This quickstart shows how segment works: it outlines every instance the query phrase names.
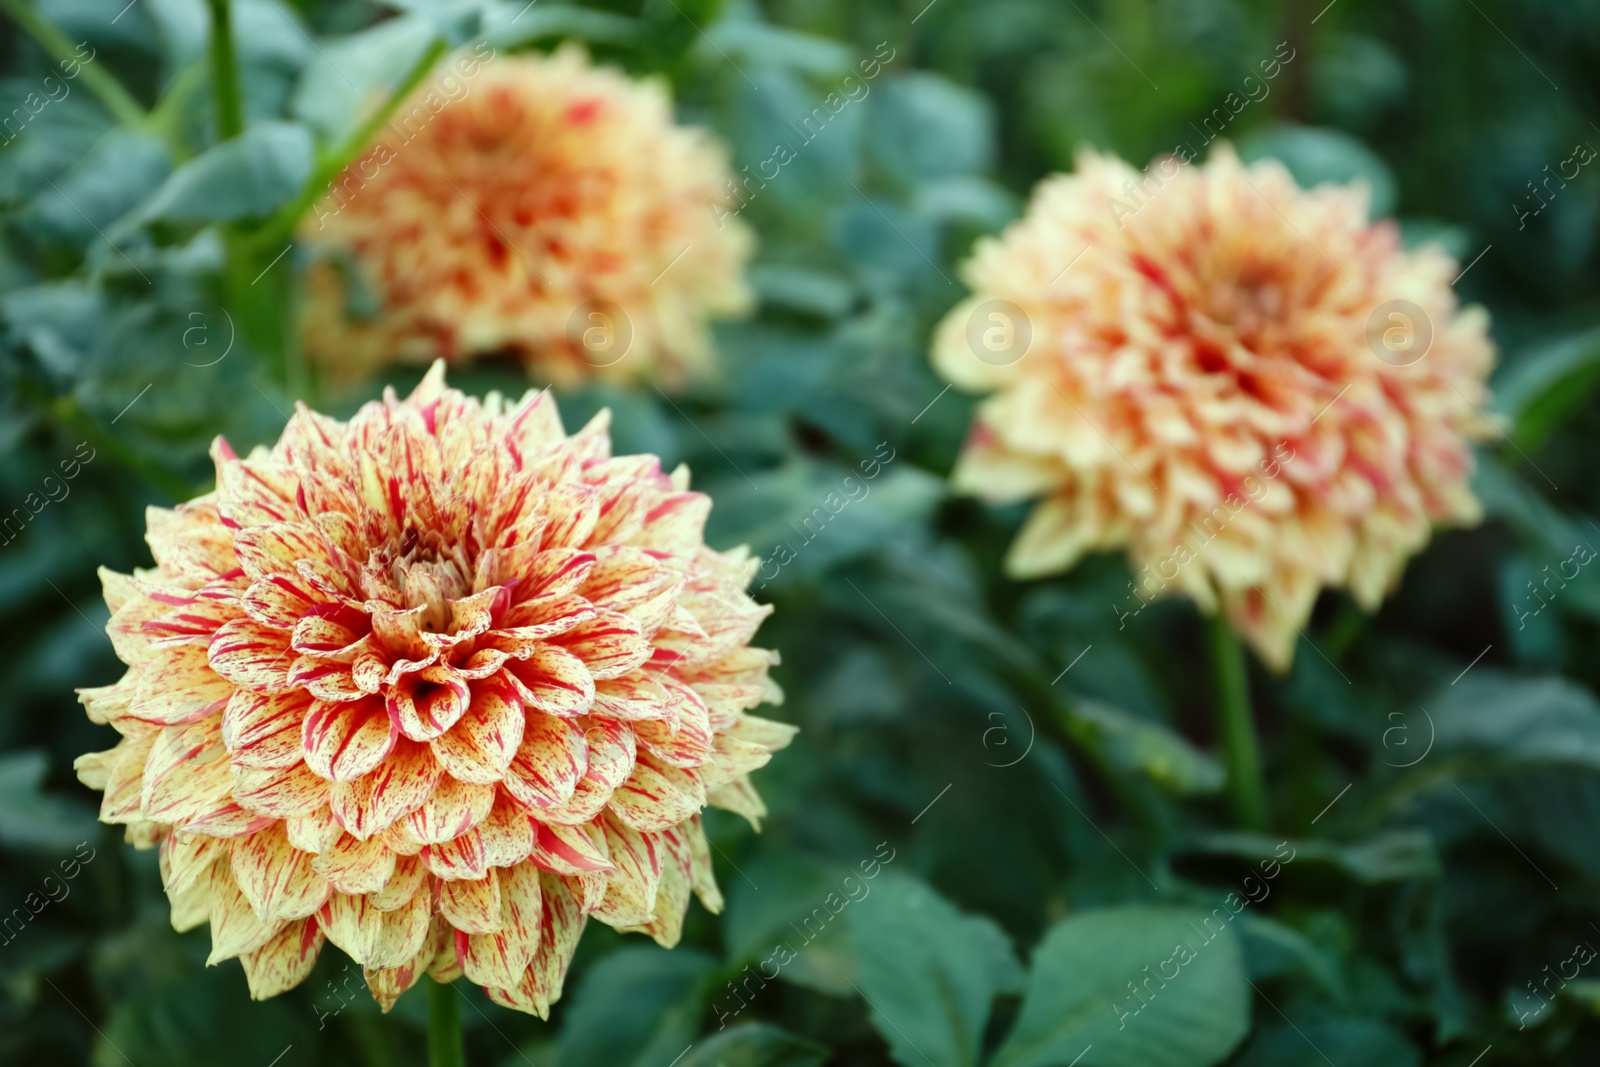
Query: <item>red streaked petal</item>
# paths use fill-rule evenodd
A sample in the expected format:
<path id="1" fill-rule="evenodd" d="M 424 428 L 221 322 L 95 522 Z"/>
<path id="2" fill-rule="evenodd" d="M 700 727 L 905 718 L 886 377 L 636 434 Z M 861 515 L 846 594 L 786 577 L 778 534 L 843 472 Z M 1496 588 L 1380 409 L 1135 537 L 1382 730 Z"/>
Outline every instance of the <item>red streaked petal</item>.
<path id="1" fill-rule="evenodd" d="M 334 781 L 349 782 L 372 771 L 392 752 L 399 735 L 398 727 L 385 708 L 381 698 L 371 697 L 358 702 L 313 704 L 303 723 L 302 740 L 306 764 L 316 774 Z"/>
<path id="2" fill-rule="evenodd" d="M 327 898 L 329 883 L 313 870 L 313 856 L 290 845 L 283 823 L 276 822 L 251 835 L 234 841 L 231 851 L 231 863 L 236 882 L 259 916 L 269 920 L 288 920 L 305 918 L 316 912 Z"/>
<path id="3" fill-rule="evenodd" d="M 570 797 L 588 768 L 588 750 L 582 733 L 577 725 L 565 719 L 536 713 L 528 716 L 523 738 L 504 779 L 503 786 L 516 800 L 529 807 L 552 807 L 563 803 Z"/>
<path id="4" fill-rule="evenodd" d="M 301 691 L 271 695 L 239 690 L 229 699 L 222 717 L 222 739 L 234 761 L 242 765 L 262 767 L 286 767 L 302 759 L 301 735 L 303 722 L 312 705 L 310 697 Z"/>
<path id="5" fill-rule="evenodd" d="M 471 702 L 466 712 L 450 730 L 429 742 L 436 758 L 452 776 L 462 781 L 478 784 L 494 784 L 501 780 L 521 745 L 526 717 L 520 702 L 513 694 L 510 686 L 493 683 L 473 687 Z"/>

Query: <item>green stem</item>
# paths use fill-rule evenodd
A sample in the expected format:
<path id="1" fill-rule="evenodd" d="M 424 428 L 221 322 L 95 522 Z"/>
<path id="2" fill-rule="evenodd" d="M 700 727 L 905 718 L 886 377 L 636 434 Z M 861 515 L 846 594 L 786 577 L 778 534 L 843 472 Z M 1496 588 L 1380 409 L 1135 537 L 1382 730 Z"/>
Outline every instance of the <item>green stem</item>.
<path id="1" fill-rule="evenodd" d="M 438 38 L 408 73 L 403 81 L 375 112 L 341 144 L 324 154 L 298 197 L 279 209 L 256 235 L 257 242 L 264 246 L 275 245 L 291 236 L 301 216 L 324 195 L 329 185 L 357 156 L 366 151 L 378 133 L 426 76 L 447 49 L 446 41 Z"/>
<path id="2" fill-rule="evenodd" d="M 0 9 L 4 10 L 49 53 L 60 62 L 78 65 L 83 82 L 106 106 L 121 124 L 138 127 L 146 119 L 145 111 L 128 90 L 107 70 L 83 59 L 74 46 L 61 30 L 38 14 L 26 0 L 0 0 Z"/>
<path id="3" fill-rule="evenodd" d="M 429 1067 L 465 1067 L 465 1056 L 460 1021 L 458 994 L 449 984 L 430 980 L 430 1009 L 428 1039 Z"/>
<path id="4" fill-rule="evenodd" d="M 184 116 L 195 94 L 203 90 L 208 79 L 208 65 L 204 60 L 195 59 L 171 81 L 163 95 L 149 113 L 146 127 L 167 142 L 175 165 L 186 161 L 194 155 L 193 151 L 183 139 L 181 127 Z"/>
<path id="5" fill-rule="evenodd" d="M 1250 700 L 1244 651 L 1226 619 L 1220 614 L 1207 619 L 1207 643 L 1215 675 L 1219 733 L 1223 740 L 1229 789 L 1237 817 L 1246 829 L 1260 831 L 1267 829 L 1267 807 L 1265 789 Z"/>
<path id="6" fill-rule="evenodd" d="M 212 18 L 212 31 L 210 37 L 210 49 L 212 84 L 219 140 L 231 139 L 241 133 L 244 127 L 242 99 L 232 31 L 230 0 L 209 0 Z"/>

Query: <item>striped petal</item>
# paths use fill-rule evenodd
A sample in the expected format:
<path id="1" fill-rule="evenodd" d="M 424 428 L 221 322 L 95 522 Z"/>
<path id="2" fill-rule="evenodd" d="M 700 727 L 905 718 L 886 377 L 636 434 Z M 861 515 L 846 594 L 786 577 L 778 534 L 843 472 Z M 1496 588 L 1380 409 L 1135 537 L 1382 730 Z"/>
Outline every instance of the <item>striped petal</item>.
<path id="1" fill-rule="evenodd" d="M 429 933 L 420 950 L 406 963 L 396 967 L 384 968 L 364 968 L 364 976 L 370 991 L 384 1013 L 388 1012 L 403 994 L 417 982 L 429 969 L 438 954 L 450 945 L 452 938 L 449 926 L 436 918 L 430 925 Z"/>
<path id="2" fill-rule="evenodd" d="M 409 902 L 414 896 L 423 891 L 428 872 L 420 857 L 415 855 L 404 856 L 396 855 L 393 872 L 382 889 L 369 895 L 369 903 L 380 910 L 394 910 Z"/>
<path id="3" fill-rule="evenodd" d="M 607 816 L 600 823 L 610 860 L 616 869 L 609 877 L 604 899 L 594 914 L 607 924 L 620 928 L 640 926 L 652 920 L 664 861 L 663 849 L 653 834 L 642 834 L 615 818 Z"/>
<path id="4" fill-rule="evenodd" d="M 695 771 L 672 766 L 645 754 L 638 759 L 628 779 L 613 793 L 609 806 L 618 818 L 642 833 L 662 832 L 698 813 L 705 805 L 706 789 Z"/>
<path id="5" fill-rule="evenodd" d="M 654 648 L 639 624 L 621 613 L 602 610 L 592 619 L 588 620 L 559 637 L 558 643 L 581 660 L 594 679 L 620 678 L 652 658 Z"/>
<path id="6" fill-rule="evenodd" d="M 325 939 L 319 925 L 313 919 L 303 919 L 287 924 L 260 948 L 242 955 L 241 959 L 252 1000 L 264 1000 L 296 986 L 310 975 Z"/>
<path id="7" fill-rule="evenodd" d="M 245 617 L 234 619 L 217 630 L 209 645 L 209 658 L 212 669 L 237 687 L 263 693 L 282 693 L 290 689 L 289 670 L 292 663 L 287 637 L 281 630 Z"/>
<path id="8" fill-rule="evenodd" d="M 302 763 L 280 769 L 234 766 L 234 772 L 233 798 L 243 807 L 253 812 L 285 819 L 308 814 L 329 804 L 329 782 L 316 774 Z"/>
<path id="9" fill-rule="evenodd" d="M 541 714 L 528 715 L 523 738 L 504 779 L 503 786 L 514 798 L 529 807 L 552 807 L 563 803 L 570 798 L 589 767 L 589 750 L 577 725 L 565 719 Z"/>
<path id="10" fill-rule="evenodd" d="M 477 879 L 484 877 L 489 869 L 480 834 L 475 828 L 449 841 L 439 844 L 423 846 L 419 854 L 428 870 L 442 880 Z"/>
<path id="11" fill-rule="evenodd" d="M 306 765 L 318 775 L 339 782 L 350 782 L 377 768 L 394 749 L 400 730 L 379 697 L 344 703 L 314 703 L 303 721 L 302 743 Z"/>
<path id="12" fill-rule="evenodd" d="M 670 949 L 676 946 L 681 936 L 683 922 L 692 888 L 691 851 L 686 836 L 677 830 L 668 830 L 656 836 L 656 845 L 663 852 L 662 874 L 655 900 L 652 920 L 637 927 L 637 931 L 649 934 L 661 947 Z"/>
<path id="13" fill-rule="evenodd" d="M 492 867 L 507 867 L 515 865 L 528 858 L 535 846 L 535 827 L 522 804 L 502 792 L 496 796 L 494 805 L 489 814 L 478 826 L 488 865 Z"/>
<path id="14" fill-rule="evenodd" d="M 236 882 L 229 864 L 218 862 L 211 866 L 210 909 L 209 917 L 213 949 L 206 962 L 210 965 L 259 949 L 269 941 L 285 924 L 280 920 L 268 920 L 260 918 Z"/>
<path id="15" fill-rule="evenodd" d="M 579 902 L 560 879 L 548 874 L 540 874 L 541 918 L 538 948 L 532 962 L 514 986 L 488 986 L 485 991 L 496 1003 L 548 1019 L 550 1006 L 560 997 L 564 981 L 587 918 Z"/>
<path id="16" fill-rule="evenodd" d="M 242 530 L 233 538 L 233 548 L 244 571 L 254 581 L 275 573 L 295 574 L 297 562 L 304 559 L 325 560 L 328 555 L 326 540 L 315 525 L 289 522 L 259 524 Z"/>
<path id="17" fill-rule="evenodd" d="M 462 879 L 441 882 L 439 886 L 439 911 L 455 929 L 471 934 L 491 934 L 502 928 L 500 881 L 495 870 L 491 868 L 483 879 Z"/>
<path id="18" fill-rule="evenodd" d="M 447 772 L 461 781 L 487 785 L 499 782 L 512 762 L 522 742 L 526 717 L 521 704 L 509 687 L 498 684 L 481 684 L 474 687 L 471 702 L 466 712 L 450 730 L 430 742 L 434 755 Z"/>
<path id="19" fill-rule="evenodd" d="M 470 933 L 465 937 L 466 947 L 460 954 L 463 971 L 469 980 L 487 987 L 515 985 L 534 958 L 540 941 L 543 901 L 538 871 L 530 863 L 499 871 L 498 888 L 499 917 L 495 932 L 482 934 Z"/>
<path id="20" fill-rule="evenodd" d="M 205 646 L 193 644 L 162 647 L 143 667 L 128 712 L 133 718 L 161 725 L 178 725 L 197 721 L 221 709 L 232 695 L 233 686 L 210 668 Z"/>
<path id="21" fill-rule="evenodd" d="M 525 705 L 546 714 L 570 718 L 587 713 L 595 697 L 595 680 L 586 663 L 577 655 L 560 647 L 541 643 L 528 658 L 508 661 L 505 670 Z"/>
<path id="22" fill-rule="evenodd" d="M 371 773 L 353 781 L 334 783 L 330 796 L 333 817 L 343 829 L 359 839 L 369 838 L 421 806 L 439 783 L 442 770 L 427 746 L 401 738 L 387 759 Z"/>
<path id="23" fill-rule="evenodd" d="M 537 838 L 535 847 L 530 857 L 533 863 L 546 870 L 556 873 L 572 875 L 610 871 L 615 869 L 604 850 L 604 838 L 600 835 L 598 843 L 586 828 L 555 824 L 535 823 Z"/>
<path id="24" fill-rule="evenodd" d="M 465 783 L 445 774 L 423 804 L 405 818 L 406 826 L 415 838 L 425 844 L 441 844 L 466 833 L 485 819 L 494 805 L 496 793 L 494 787 Z"/>
<path id="25" fill-rule="evenodd" d="M 375 894 L 381 891 L 395 871 L 397 856 L 375 837 L 362 840 L 345 833 L 311 861 L 312 868 L 329 882 L 335 891 L 349 895 Z"/>
<path id="26" fill-rule="evenodd" d="M 231 850 L 231 864 L 235 880 L 259 917 L 268 920 L 302 919 L 315 913 L 327 898 L 329 887 L 327 880 L 313 870 L 313 856 L 290 845 L 283 823 L 278 822 L 235 842 Z"/>
<path id="27" fill-rule="evenodd" d="M 428 936 L 432 903 L 428 895 L 419 893 L 401 907 L 386 911 L 374 907 L 368 896 L 334 893 L 317 915 L 317 920 L 328 939 L 365 967 L 376 968 L 403 966 L 419 952 Z"/>
<path id="28" fill-rule="evenodd" d="M 289 766 L 302 758 L 302 725 L 311 705 L 311 699 L 302 692 L 274 694 L 258 693 L 240 689 L 228 700 L 222 719 L 222 741 L 235 762 L 247 766 L 278 768 Z"/>
<path id="29" fill-rule="evenodd" d="M 411 740 L 424 741 L 443 735 L 464 715 L 470 703 L 472 695 L 467 683 L 446 666 L 434 665 L 414 674 L 408 674 L 399 682 L 391 704 L 399 729 Z"/>

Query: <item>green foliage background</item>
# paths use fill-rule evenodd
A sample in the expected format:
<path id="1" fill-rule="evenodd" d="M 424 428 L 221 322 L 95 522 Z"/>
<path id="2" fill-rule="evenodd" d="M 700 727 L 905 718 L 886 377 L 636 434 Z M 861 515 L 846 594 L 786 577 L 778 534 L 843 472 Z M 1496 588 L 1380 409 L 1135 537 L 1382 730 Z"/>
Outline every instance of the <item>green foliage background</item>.
<path id="1" fill-rule="evenodd" d="M 713 127 L 752 171 L 869 56 L 893 58 L 752 200 L 760 313 L 718 331 L 724 377 L 670 403 L 651 388 L 572 390 L 559 398 L 570 426 L 610 404 L 619 448 L 688 462 L 714 501 L 711 542 L 795 553 L 757 592 L 778 607 L 760 642 L 780 649 L 797 743 L 757 777 L 774 813 L 759 837 L 734 818 L 708 817 L 728 911 L 717 919 L 692 906 L 684 945 L 671 953 L 592 924 L 550 1024 L 496 1008 L 474 990 L 464 1014 L 471 1063 L 576 1067 L 797 1067 L 825 1063 L 948 1067 L 1206 1067 L 1590 1064 L 1600 1059 L 1600 968 L 1579 963 L 1600 937 L 1599 568 L 1585 568 L 1540 612 L 1528 588 L 1600 537 L 1597 275 L 1600 169 L 1531 192 L 1582 145 L 1600 145 L 1600 4 L 1592 0 L 1293 0 L 833 0 L 472 3 L 233 2 L 247 133 L 219 150 L 203 0 L 4 0 L 0 111 L 25 106 L 0 150 L 0 511 L 29 518 L 0 550 L 0 916 L 22 914 L 0 936 L 0 1063 L 421 1064 L 425 1010 L 417 990 L 382 1018 L 331 945 L 309 982 L 272 1002 L 250 1003 L 237 963 L 206 970 L 207 931 L 171 932 L 154 860 L 94 821 L 95 798 L 72 778 L 72 757 L 111 744 L 71 693 L 116 678 L 94 568 L 146 566 L 142 510 L 208 489 L 207 442 L 224 432 L 240 451 L 273 438 L 295 396 L 345 414 L 379 389 L 318 390 L 288 339 L 299 249 L 274 263 L 286 204 L 326 179 L 363 101 L 395 84 L 434 41 L 545 49 L 575 37 L 605 61 L 671 80 L 683 119 Z M 973 405 L 932 376 L 925 358 L 931 324 L 964 293 L 955 268 L 975 239 L 1016 217 L 1032 184 L 1089 143 L 1142 164 L 1181 141 L 1285 43 L 1294 57 L 1227 130 L 1246 156 L 1279 155 L 1303 183 L 1364 178 L 1410 239 L 1443 241 L 1469 268 L 1459 290 L 1490 309 L 1503 360 L 1493 382 L 1507 437 L 1479 454 L 1485 525 L 1438 536 L 1376 618 L 1325 594 L 1286 678 L 1251 669 L 1270 790 L 1271 834 L 1240 834 L 1224 801 L 1201 620 L 1188 602 L 1163 602 L 1119 627 L 1128 574 L 1120 558 L 1094 558 L 1060 579 L 1019 584 L 1002 579 L 998 561 L 1024 515 L 952 497 L 944 485 Z M 33 11 L 94 53 L 63 99 L 25 105 L 59 63 L 18 27 Z M 850 475 L 877 461 L 869 492 L 808 539 L 802 525 Z M 453 376 L 469 391 L 523 388 L 519 370 L 490 362 Z M 92 89 L 93 71 L 114 74 L 131 94 L 118 115 Z M 1180 977 L 1131 989 L 1171 961 Z M 1172 960 L 1176 941 L 1201 944 L 1192 961 Z M 1223 933 L 1190 937 L 1208 913 Z"/>

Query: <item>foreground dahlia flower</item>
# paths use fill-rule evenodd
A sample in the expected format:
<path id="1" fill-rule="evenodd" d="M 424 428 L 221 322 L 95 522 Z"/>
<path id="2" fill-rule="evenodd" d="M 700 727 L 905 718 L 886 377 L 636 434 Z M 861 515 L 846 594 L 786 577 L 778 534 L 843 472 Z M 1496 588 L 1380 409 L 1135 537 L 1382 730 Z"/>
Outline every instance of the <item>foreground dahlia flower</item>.
<path id="1" fill-rule="evenodd" d="M 547 393 L 508 406 L 494 393 L 482 403 L 445 388 L 439 363 L 409 398 L 369 404 L 345 424 L 300 407 L 276 445 L 241 460 L 217 440 L 217 490 L 174 509 L 149 511 L 149 540 L 158 566 L 131 576 L 103 572 L 113 644 L 129 671 L 116 685 L 81 691 L 89 716 L 123 735 L 116 748 L 77 760 L 80 779 L 104 793 L 101 820 L 125 825 L 132 844 L 158 848 L 176 929 L 211 922 L 212 962 L 240 956 L 254 997 L 269 997 L 305 979 L 326 937 L 364 966 L 367 983 L 385 1010 L 425 972 L 444 982 L 464 973 L 500 1004 L 544 1015 L 556 997 L 587 916 L 674 945 L 692 889 L 712 912 L 721 906 L 698 813 L 709 802 L 757 821 L 765 811 L 747 776 L 789 741 L 793 728 L 743 713 L 782 696 L 766 675 L 777 654 L 747 645 L 767 612 L 742 592 L 756 563 L 742 550 L 717 554 L 701 538 L 710 501 L 648 456 L 611 458 L 605 415 L 568 437 Z"/>
<path id="2" fill-rule="evenodd" d="M 1468 485 L 1473 464 L 1468 441 L 1493 429 L 1482 412 L 1493 353 L 1482 309 L 1459 310 L 1450 284 L 1457 264 L 1435 247 L 1406 252 L 1391 223 L 1368 224 L 1366 189 L 1326 186 L 1303 192 L 1275 161 L 1245 167 L 1222 145 L 1205 167 L 1160 160 L 1144 174 L 1113 158 L 1084 152 L 1075 173 L 1041 183 L 1025 218 L 979 247 L 964 273 L 975 293 L 944 320 L 934 340 L 934 363 L 955 385 L 988 393 L 953 478 L 959 486 L 998 503 L 1042 496 L 1008 556 L 1010 573 L 1023 578 L 1064 570 L 1087 551 L 1126 546 L 1138 576 L 1121 618 L 1165 590 L 1184 591 L 1209 614 L 1220 608 L 1271 667 L 1286 669 L 1321 586 L 1343 586 L 1366 610 L 1374 609 L 1437 524 L 1471 524 L 1481 513 Z"/>
<path id="3" fill-rule="evenodd" d="M 707 317 L 743 312 L 751 301 L 741 275 L 753 241 L 739 219 L 725 219 L 732 185 L 724 151 L 701 130 L 675 126 L 663 83 L 631 81 L 619 72 L 590 66 L 582 49 L 568 45 L 549 57 L 515 56 L 486 63 L 465 59 L 453 94 L 426 87 L 403 105 L 366 155 L 349 166 L 309 217 L 301 235 L 316 250 L 348 253 L 361 284 L 353 287 L 329 259 L 311 268 L 302 331 L 307 350 L 337 376 L 353 377 L 384 361 L 464 360 L 479 354 L 509 349 L 540 376 L 564 382 L 591 375 L 679 382 L 708 362 Z M 363 319 L 360 307 L 375 300 L 382 307 Z"/>

